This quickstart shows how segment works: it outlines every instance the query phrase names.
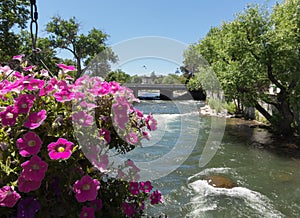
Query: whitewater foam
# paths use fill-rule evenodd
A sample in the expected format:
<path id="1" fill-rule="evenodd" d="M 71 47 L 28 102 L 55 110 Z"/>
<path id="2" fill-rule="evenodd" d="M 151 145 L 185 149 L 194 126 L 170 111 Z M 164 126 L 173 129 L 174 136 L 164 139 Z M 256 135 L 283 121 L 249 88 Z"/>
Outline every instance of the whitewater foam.
<path id="1" fill-rule="evenodd" d="M 262 194 L 244 187 L 235 187 L 231 189 L 221 188 L 215 188 L 208 184 L 206 180 L 198 180 L 193 182 L 188 185 L 195 193 L 194 197 L 192 197 L 190 203 L 193 207 L 193 211 L 189 213 L 186 217 L 199 217 L 199 213 L 204 212 L 211 210 L 217 210 L 218 206 L 216 199 L 219 204 L 224 198 L 229 199 L 233 201 L 237 199 L 241 204 L 236 206 L 231 204 L 231 209 L 241 208 L 245 209 L 248 208 L 248 210 L 243 211 L 244 215 L 248 215 L 255 214 L 262 217 L 285 217 L 281 212 L 275 209 L 270 199 Z"/>

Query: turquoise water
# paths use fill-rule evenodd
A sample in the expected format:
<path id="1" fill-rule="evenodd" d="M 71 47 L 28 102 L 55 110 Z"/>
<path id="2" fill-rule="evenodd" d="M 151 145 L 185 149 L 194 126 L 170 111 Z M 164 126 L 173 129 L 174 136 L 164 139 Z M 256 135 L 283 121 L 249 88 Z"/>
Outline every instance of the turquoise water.
<path id="1" fill-rule="evenodd" d="M 159 123 L 158 130 L 152 133 L 153 141 L 144 143 L 144 147 L 136 149 L 127 156 L 143 166 L 144 162 L 156 163 L 160 164 L 150 164 L 142 177 L 148 178 L 155 177 L 154 186 L 162 191 L 164 198 L 164 204 L 148 208 L 148 215 L 155 216 L 164 213 L 171 217 L 218 217 L 300 217 L 300 163 L 290 158 L 282 157 L 265 150 L 261 147 L 259 143 L 271 142 L 270 135 L 266 130 L 245 126 L 241 121 L 233 119 L 202 117 L 194 111 L 189 111 L 192 104 L 198 108 L 204 104 L 200 102 L 190 102 L 144 101 L 136 106 L 146 113 L 152 111 Z M 209 185 L 204 177 L 209 175 L 220 175 L 231 179 L 239 186 L 231 189 L 215 188 Z M 208 146 L 207 142 L 210 135 L 216 136 L 218 134 L 224 134 L 219 144 L 216 139 L 214 146 Z M 174 162 L 156 162 L 156 160 L 161 159 L 172 152 Z M 222 126 L 226 121 L 226 127 L 223 133 Z"/>

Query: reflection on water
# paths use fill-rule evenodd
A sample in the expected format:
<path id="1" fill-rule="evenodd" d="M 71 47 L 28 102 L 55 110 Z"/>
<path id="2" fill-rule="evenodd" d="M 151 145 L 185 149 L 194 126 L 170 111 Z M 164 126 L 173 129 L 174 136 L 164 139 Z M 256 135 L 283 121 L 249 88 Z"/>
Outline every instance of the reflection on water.
<path id="1" fill-rule="evenodd" d="M 247 122 L 236 119 L 231 119 L 227 120 L 226 128 L 222 142 L 220 147 L 213 159 L 203 168 L 199 168 L 199 161 L 203 156 L 202 152 L 210 131 L 211 118 L 207 117 L 200 117 L 200 129 L 197 144 L 189 158 L 179 167 L 175 171 L 164 177 L 154 181 L 154 186 L 160 189 L 164 195 L 165 203 L 160 206 L 150 207 L 148 211 L 149 215 L 165 213 L 170 217 L 252 217 L 300 217 L 300 163 L 290 158 L 277 155 L 263 148 L 260 144 L 273 144 L 271 135 L 266 129 L 252 128 L 249 127 L 251 121 Z M 143 102 L 138 106 L 146 113 L 152 111 L 160 118 L 158 121 L 164 120 L 168 134 L 164 134 L 163 141 L 159 140 L 155 146 L 148 146 L 145 150 L 141 150 L 135 154 L 131 154 L 131 158 L 145 158 L 149 157 L 154 158 L 171 149 L 178 134 L 178 130 L 180 125 L 180 121 L 176 107 L 170 102 L 157 101 L 159 102 Z M 239 186 L 231 189 L 217 188 L 211 187 L 203 177 L 208 175 L 221 175 L 231 179 Z M 185 143 L 189 144 L 189 138 L 187 138 Z M 199 107 L 204 103 L 198 103 Z"/>

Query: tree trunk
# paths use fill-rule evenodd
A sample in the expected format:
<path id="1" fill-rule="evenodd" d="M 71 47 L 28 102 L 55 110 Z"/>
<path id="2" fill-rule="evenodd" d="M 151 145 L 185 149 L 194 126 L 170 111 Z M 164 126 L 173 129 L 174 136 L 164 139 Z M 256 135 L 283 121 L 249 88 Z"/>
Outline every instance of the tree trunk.
<path id="1" fill-rule="evenodd" d="M 272 115 L 265 109 L 257 102 L 256 101 L 255 107 L 269 122 L 272 123 Z"/>
<path id="2" fill-rule="evenodd" d="M 82 76 L 82 69 L 81 64 L 81 60 L 79 57 L 77 58 L 76 59 L 77 64 L 76 62 L 77 66 L 77 74 L 75 79 L 77 79 Z"/>
<path id="3" fill-rule="evenodd" d="M 278 93 L 277 98 L 279 103 L 277 109 L 278 109 L 281 116 L 281 118 L 278 123 L 279 131 L 282 134 L 286 136 L 288 136 L 293 135 L 294 131 L 293 127 L 292 129 L 292 124 L 294 121 L 294 115 L 290 107 L 290 105 L 288 101 L 288 97 L 286 92 L 284 91 L 282 92 Z"/>

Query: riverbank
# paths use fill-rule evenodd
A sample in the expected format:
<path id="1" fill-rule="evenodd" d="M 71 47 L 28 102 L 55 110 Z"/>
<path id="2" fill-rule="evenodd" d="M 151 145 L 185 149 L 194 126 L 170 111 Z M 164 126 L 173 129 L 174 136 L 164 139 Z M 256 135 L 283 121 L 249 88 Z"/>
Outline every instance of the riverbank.
<path id="1" fill-rule="evenodd" d="M 256 134 L 251 137 L 251 140 L 246 143 L 250 146 L 253 146 L 259 149 L 265 149 L 270 151 L 278 155 L 288 157 L 286 158 L 291 158 L 300 163 L 300 137 L 291 137 L 287 138 L 280 136 L 276 135 L 268 124 L 260 122 L 256 120 L 247 120 L 239 116 L 233 115 L 235 114 L 230 114 L 225 110 L 218 112 L 210 107 L 208 104 L 200 108 L 200 114 L 203 116 L 214 116 L 226 118 L 227 128 L 234 128 L 237 130 L 237 134 L 242 134 L 242 132 L 249 132 L 248 130 L 249 128 L 253 129 L 257 129 Z"/>

